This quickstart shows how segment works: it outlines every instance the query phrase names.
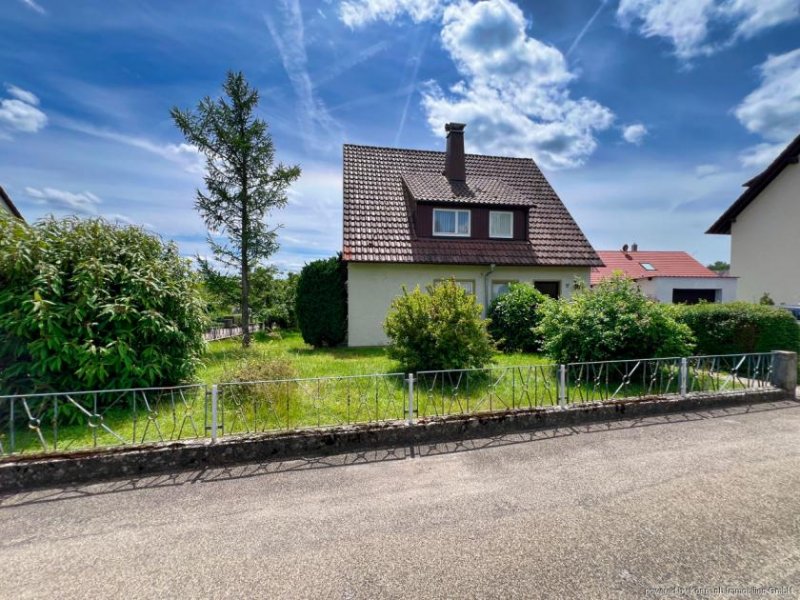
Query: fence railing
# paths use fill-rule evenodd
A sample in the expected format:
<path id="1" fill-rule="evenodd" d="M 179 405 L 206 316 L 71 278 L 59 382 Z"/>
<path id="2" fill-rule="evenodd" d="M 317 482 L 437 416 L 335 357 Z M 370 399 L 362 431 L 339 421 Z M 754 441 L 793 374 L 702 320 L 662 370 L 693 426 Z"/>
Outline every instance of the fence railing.
<path id="1" fill-rule="evenodd" d="M 227 327 L 221 326 L 219 327 L 214 327 L 203 333 L 203 339 L 206 341 L 212 341 L 231 338 L 239 336 L 243 334 L 243 327 L 239 326 L 235 326 Z M 252 323 L 250 326 L 251 333 L 263 330 L 265 328 L 265 324 L 261 323 Z"/>
<path id="2" fill-rule="evenodd" d="M 571 405 L 656 396 L 683 396 L 697 392 L 730 393 L 773 387 L 774 357 L 771 353 L 746 354 L 483 368 L 366 375 L 189 385 L 164 388 L 148 388 L 0 396 L 0 455 L 59 452 L 104 447 L 207 438 L 215 441 L 222 436 L 393 421 L 433 419 L 450 415 L 463 415 Z"/>

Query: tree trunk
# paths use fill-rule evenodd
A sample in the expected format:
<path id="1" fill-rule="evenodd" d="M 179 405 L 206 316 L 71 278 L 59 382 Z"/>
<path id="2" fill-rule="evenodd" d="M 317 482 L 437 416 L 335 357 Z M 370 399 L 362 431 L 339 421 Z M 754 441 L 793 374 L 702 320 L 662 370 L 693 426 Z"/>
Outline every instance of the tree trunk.
<path id="1" fill-rule="evenodd" d="M 242 348 L 248 348 L 251 342 L 250 333 L 249 281 L 249 263 L 248 256 L 249 228 L 246 197 L 242 204 L 242 244 L 241 248 L 242 252 L 241 270 L 242 288 Z"/>

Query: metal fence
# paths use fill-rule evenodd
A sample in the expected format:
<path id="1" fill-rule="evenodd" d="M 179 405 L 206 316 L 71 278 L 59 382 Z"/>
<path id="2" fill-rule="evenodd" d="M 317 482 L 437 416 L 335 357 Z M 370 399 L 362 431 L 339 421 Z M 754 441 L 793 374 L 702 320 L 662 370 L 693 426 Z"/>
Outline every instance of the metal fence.
<path id="1" fill-rule="evenodd" d="M 657 396 L 678 396 L 701 392 L 724 393 L 773 388 L 773 356 L 769 353 L 539 365 L 402 373 L 226 383 L 153 388 L 0 396 L 0 455 L 59 452 L 104 447 L 207 438 L 215 441 L 222 436 L 404 420 L 433 419 L 450 415 L 462 415 L 571 405 Z"/>
<path id="2" fill-rule="evenodd" d="M 212 328 L 202 334 L 205 341 L 212 341 L 231 338 L 239 336 L 243 334 L 243 327 L 239 326 L 235 326 L 227 327 L 221 326 Z M 252 323 L 250 326 L 250 332 L 253 333 L 264 330 L 266 326 L 262 323 Z"/>

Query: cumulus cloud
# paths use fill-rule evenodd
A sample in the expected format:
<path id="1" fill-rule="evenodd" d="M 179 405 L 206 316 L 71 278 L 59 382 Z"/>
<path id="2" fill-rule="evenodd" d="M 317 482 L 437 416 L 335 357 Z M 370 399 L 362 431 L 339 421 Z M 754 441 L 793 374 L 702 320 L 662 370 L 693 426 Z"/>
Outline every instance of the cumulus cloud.
<path id="1" fill-rule="evenodd" d="M 764 167 L 774 159 L 790 139 L 797 135 L 797 125 L 800 121 L 800 48 L 783 54 L 770 56 L 759 67 L 761 84 L 734 109 L 735 116 L 748 131 L 760 135 L 765 141 L 747 149 L 739 156 L 742 164 L 749 167 Z"/>
<path id="2" fill-rule="evenodd" d="M 522 10 L 510 0 L 487 0 L 476 3 L 465 1 L 449 5 L 442 14 L 441 40 L 463 79 L 445 92 L 436 81 L 427 82 L 423 90 L 422 101 L 430 127 L 437 135 L 443 135 L 443 124 L 451 120 L 469 124 L 467 140 L 470 149 L 483 153 L 534 157 L 545 167 L 562 168 L 580 165 L 597 148 L 595 133 L 610 127 L 615 116 L 609 109 L 588 98 L 572 99 L 567 85 L 575 78 L 568 68 L 563 53 L 526 33 L 527 24 Z"/>
<path id="3" fill-rule="evenodd" d="M 642 123 L 637 123 L 628 125 L 622 127 L 622 136 L 625 141 L 635 145 L 640 145 L 643 141 L 648 132 L 647 128 Z"/>
<path id="4" fill-rule="evenodd" d="M 33 93 L 13 85 L 7 85 L 6 89 L 9 97 L 0 100 L 0 133 L 17 131 L 27 133 L 35 133 L 44 127 L 47 123 L 47 116 L 38 108 L 39 100 Z"/>
<path id="5" fill-rule="evenodd" d="M 28 196 L 36 200 L 38 203 L 47 205 L 54 209 L 65 210 L 83 215 L 92 215 L 97 214 L 97 206 L 101 203 L 101 199 L 92 193 L 87 191 L 76 193 L 71 192 L 48 187 L 40 189 L 31 187 L 26 187 L 25 192 Z"/>
<path id="6" fill-rule="evenodd" d="M 444 4 L 443 0 L 346 0 L 340 4 L 339 13 L 340 18 L 348 27 L 357 28 L 378 20 L 393 22 L 399 17 L 407 15 L 416 23 L 429 20 L 439 15 Z"/>
<path id="7" fill-rule="evenodd" d="M 699 56 L 709 55 L 734 43 L 737 39 L 751 37 L 767 29 L 800 17 L 800 0 L 621 0 L 617 12 L 617 18 L 623 27 L 634 28 L 643 36 L 649 38 L 656 37 L 668 40 L 673 45 L 675 56 L 686 61 Z M 711 40 L 711 30 L 724 32 L 721 39 Z"/>

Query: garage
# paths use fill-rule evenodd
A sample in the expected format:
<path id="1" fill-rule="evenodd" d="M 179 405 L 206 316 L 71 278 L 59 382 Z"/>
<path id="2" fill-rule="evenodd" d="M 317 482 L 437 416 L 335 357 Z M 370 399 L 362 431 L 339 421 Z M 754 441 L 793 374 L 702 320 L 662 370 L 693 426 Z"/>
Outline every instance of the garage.
<path id="1" fill-rule="evenodd" d="M 674 288 L 672 295 L 672 303 L 689 304 L 696 304 L 702 301 L 712 303 L 717 301 L 717 294 L 718 290 L 714 289 L 682 289 Z"/>

